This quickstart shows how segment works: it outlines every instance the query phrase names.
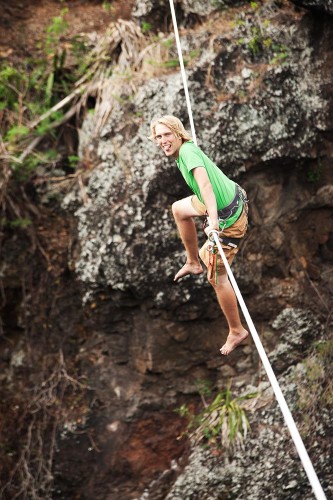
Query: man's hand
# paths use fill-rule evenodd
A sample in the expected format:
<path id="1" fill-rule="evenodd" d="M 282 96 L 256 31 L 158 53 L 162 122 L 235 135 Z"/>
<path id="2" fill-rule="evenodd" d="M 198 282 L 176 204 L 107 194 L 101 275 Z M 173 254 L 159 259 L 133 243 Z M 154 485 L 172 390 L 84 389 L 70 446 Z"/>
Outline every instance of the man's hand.
<path id="1" fill-rule="evenodd" d="M 209 225 L 204 230 L 207 236 L 208 237 L 209 237 L 209 233 L 213 230 L 219 231 L 219 223 L 218 219 L 212 219 L 208 218 Z"/>

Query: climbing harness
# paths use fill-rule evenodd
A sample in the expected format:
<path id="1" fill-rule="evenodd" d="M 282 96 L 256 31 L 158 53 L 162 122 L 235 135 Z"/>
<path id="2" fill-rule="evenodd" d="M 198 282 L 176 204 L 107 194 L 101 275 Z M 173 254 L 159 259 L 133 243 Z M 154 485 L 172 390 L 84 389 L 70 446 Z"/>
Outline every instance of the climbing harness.
<path id="1" fill-rule="evenodd" d="M 241 239 L 242 238 L 230 238 L 219 235 L 219 241 L 226 246 L 228 246 L 232 248 L 237 248 Z M 218 249 L 214 241 L 215 240 L 210 239 L 210 240 L 206 247 L 207 251 L 208 251 L 214 254 L 218 253 Z"/>
<path id="2" fill-rule="evenodd" d="M 236 214 L 241 205 L 242 209 L 238 217 L 239 219 L 243 212 L 243 211 L 248 212 L 248 201 L 246 192 L 237 184 L 235 184 L 236 188 L 235 196 L 229 205 L 218 211 L 219 231 L 219 241 L 225 246 L 235 249 L 237 248 L 242 238 L 232 238 L 228 237 L 223 234 L 225 228 L 226 228 L 228 219 Z M 217 256 L 218 252 L 218 248 L 215 244 L 213 239 L 210 239 L 205 249 L 209 252 L 208 265 L 208 275 L 209 279 L 213 279 L 213 272 L 215 275 L 214 279 L 216 286 L 218 283 L 218 260 Z M 203 223 L 203 231 L 209 226 L 209 219 L 207 211 Z"/>
<path id="3" fill-rule="evenodd" d="M 220 220 L 226 220 L 236 214 L 237 211 L 241 204 L 246 203 L 248 202 L 245 191 L 237 184 L 236 185 L 236 192 L 234 197 L 230 204 L 222 209 L 218 211 L 218 216 Z"/>
<path id="4" fill-rule="evenodd" d="M 313 466 L 303 442 L 294 420 L 281 390 L 268 358 L 242 296 L 222 248 L 218 231 L 212 230 L 209 235 L 209 239 L 214 242 L 223 261 L 226 270 L 244 316 L 266 372 L 292 438 L 314 493 L 317 500 L 326 500 L 326 497 Z M 175 10 L 173 0 L 169 0 L 177 48 L 186 101 L 192 134 L 193 142 L 197 144 L 193 117 L 182 53 Z"/>
<path id="5" fill-rule="evenodd" d="M 227 220 L 236 214 L 238 210 L 241 205 L 247 209 L 248 199 L 245 191 L 236 183 L 236 192 L 234 197 L 230 204 L 222 209 L 218 210 L 218 214 L 219 226 L 221 232 L 226 228 Z M 204 221 L 203 222 L 203 229 L 207 229 L 205 228 L 208 227 L 208 213 L 206 212 Z"/>

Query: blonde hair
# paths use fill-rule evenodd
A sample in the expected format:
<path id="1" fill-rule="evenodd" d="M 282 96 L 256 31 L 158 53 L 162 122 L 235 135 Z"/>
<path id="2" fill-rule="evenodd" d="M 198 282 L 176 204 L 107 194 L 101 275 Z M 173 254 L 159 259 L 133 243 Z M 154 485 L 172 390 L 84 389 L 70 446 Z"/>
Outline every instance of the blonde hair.
<path id="1" fill-rule="evenodd" d="M 185 141 L 192 140 L 190 134 L 185 130 L 184 126 L 180 120 L 176 117 L 171 115 L 165 115 L 157 119 L 153 119 L 150 125 L 151 135 L 149 139 L 156 142 L 156 127 L 158 124 L 162 124 L 166 126 L 177 136 L 181 138 Z"/>

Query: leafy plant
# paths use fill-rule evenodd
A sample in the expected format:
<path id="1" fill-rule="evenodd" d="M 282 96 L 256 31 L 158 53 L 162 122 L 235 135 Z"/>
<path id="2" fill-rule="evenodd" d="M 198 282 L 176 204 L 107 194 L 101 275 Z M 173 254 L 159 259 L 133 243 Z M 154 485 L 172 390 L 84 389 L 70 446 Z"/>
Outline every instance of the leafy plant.
<path id="1" fill-rule="evenodd" d="M 184 404 L 179 407 L 180 408 L 175 409 L 176 414 L 177 413 L 182 417 L 189 417 L 190 412 L 188 407 Z"/>
<path id="2" fill-rule="evenodd" d="M 286 60 L 289 56 L 289 49 L 286 45 L 282 44 L 277 44 L 272 43 L 270 47 L 274 55 L 274 57 L 269 61 L 271 65 L 272 64 L 280 63 L 284 64 Z"/>
<path id="3" fill-rule="evenodd" d="M 177 59 L 171 59 L 169 60 L 164 62 L 163 65 L 164 67 L 169 68 L 175 68 L 179 66 L 179 60 Z M 185 65 L 185 60 L 184 63 Z"/>
<path id="4" fill-rule="evenodd" d="M 76 155 L 71 155 L 69 156 L 68 157 L 68 161 L 69 167 L 75 169 L 77 166 L 79 161 L 79 157 Z"/>
<path id="5" fill-rule="evenodd" d="M 14 228 L 24 228 L 29 227 L 32 223 L 31 219 L 23 218 L 18 218 L 20 219 L 15 219 L 9 222 L 8 225 Z"/>
<path id="6" fill-rule="evenodd" d="M 141 26 L 141 29 L 143 33 L 148 33 L 152 28 L 152 24 L 148 22 L 143 22 Z"/>
<path id="7" fill-rule="evenodd" d="M 11 141 L 14 142 L 19 138 L 25 136 L 29 133 L 29 128 L 23 125 L 15 125 L 8 130 L 5 136 L 5 140 Z"/>
<path id="8" fill-rule="evenodd" d="M 80 110 L 84 108 L 94 115 L 94 124 L 96 132 L 105 124 L 114 106 L 128 105 L 137 85 L 157 74 L 172 70 L 179 65 L 173 38 L 162 35 L 142 34 L 149 26 L 142 30 L 133 22 L 121 19 L 110 24 L 106 32 L 89 46 L 81 35 L 71 35 L 66 16 L 69 9 L 61 9 L 59 15 L 52 18 L 50 24 L 46 30 L 44 40 L 38 44 L 39 54 L 25 59 L 18 68 L 6 61 L 0 62 L 0 107 L 2 118 L 2 149 L 1 158 L 5 164 L 3 178 L 5 182 L 0 182 L 0 203 L 3 204 L 9 192 L 8 188 L 11 177 L 18 182 L 25 182 L 33 177 L 40 166 L 53 166 L 62 161 L 65 168 L 76 168 L 78 161 L 76 157 L 65 151 L 63 157 L 59 156 L 54 160 L 46 157 L 45 151 L 56 148 L 61 140 L 61 125 L 68 123 L 74 116 L 80 120 Z M 110 102 L 107 111 L 101 103 Z M 190 53 L 190 59 L 196 58 L 196 53 Z M 154 61 L 154 65 L 146 64 L 149 60 Z M 9 219 L 16 216 L 14 212 Z M 6 203 L 7 207 L 14 204 Z"/>
<path id="9" fill-rule="evenodd" d="M 6 64 L 0 67 L 0 104 L 2 109 L 6 109 L 12 110 L 16 107 L 20 93 L 21 89 L 25 87 L 25 75 L 23 75 L 15 68 L 11 64 Z"/>
<path id="10" fill-rule="evenodd" d="M 4 155 L 2 159 L 8 159 L 9 168 L 13 171 L 17 180 L 24 181 L 28 179 L 30 174 L 38 165 L 48 162 L 47 155 L 43 154 L 36 155 L 33 151 L 39 143 L 47 137 L 53 142 L 57 137 L 57 128 L 64 118 L 64 114 L 60 109 L 52 111 L 52 106 L 64 97 L 73 85 L 64 70 L 67 52 L 61 38 L 69 27 L 65 18 L 68 8 L 61 10 L 60 15 L 53 18 L 46 30 L 45 44 L 40 44 L 41 53 L 38 57 L 25 59 L 17 69 L 9 62 L 3 62 L 0 66 L 0 107 L 4 110 L 2 120 L 4 147 Z M 77 54 L 79 52 L 77 36 L 73 43 Z M 75 73 L 75 67 L 79 67 L 79 61 L 73 68 L 72 73 Z M 71 47 L 67 42 L 66 47 Z"/>
<path id="11" fill-rule="evenodd" d="M 111 3 L 106 1 L 102 3 L 102 5 L 103 9 L 107 12 L 111 12 L 113 9 L 113 7 Z"/>
<path id="12" fill-rule="evenodd" d="M 271 28 L 271 20 L 264 17 L 267 13 L 264 6 L 257 2 L 250 2 L 251 9 L 241 13 L 240 15 L 233 23 L 237 38 L 237 42 L 250 56 L 253 61 L 260 57 L 266 59 L 270 58 L 270 64 L 283 64 L 289 55 L 289 50 L 286 45 L 274 43 L 274 32 Z"/>
<path id="13" fill-rule="evenodd" d="M 57 43 L 61 35 L 67 30 L 69 26 L 67 22 L 64 18 L 68 12 L 68 8 L 61 9 L 60 15 L 52 18 L 51 24 L 47 27 L 46 31 L 48 35 L 46 39 L 45 46 L 46 53 L 50 54 L 54 53 L 54 49 L 57 48 Z"/>
<path id="14" fill-rule="evenodd" d="M 248 43 L 248 47 L 253 55 L 258 55 L 262 48 L 263 38 L 258 27 L 254 26 L 251 29 L 251 32 L 252 36 L 250 39 Z"/>
<path id="15" fill-rule="evenodd" d="M 247 394 L 247 395 L 234 397 L 230 385 L 225 390 L 218 392 L 214 397 L 210 384 L 206 381 L 199 381 L 196 383 L 204 408 L 199 413 L 195 415 L 184 405 L 176 411 L 181 415 L 189 418 L 187 433 L 194 444 L 205 442 L 210 445 L 219 446 L 227 451 L 244 446 L 244 442 L 250 429 L 249 422 L 245 410 L 241 405 L 242 401 L 256 397 L 256 393 Z M 208 403 L 207 398 L 213 399 Z"/>

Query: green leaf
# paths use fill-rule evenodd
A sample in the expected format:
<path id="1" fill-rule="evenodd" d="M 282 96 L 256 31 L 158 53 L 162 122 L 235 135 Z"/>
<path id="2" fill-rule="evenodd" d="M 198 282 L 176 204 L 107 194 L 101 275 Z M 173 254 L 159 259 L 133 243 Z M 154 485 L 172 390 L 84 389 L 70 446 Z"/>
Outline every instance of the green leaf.
<path id="1" fill-rule="evenodd" d="M 69 157 L 68 155 L 68 161 L 70 168 L 76 169 L 78 163 L 80 159 L 78 156 L 74 155 L 70 155 Z"/>
<path id="2" fill-rule="evenodd" d="M 9 222 L 9 225 L 14 228 L 23 228 L 23 229 L 30 226 L 32 223 L 32 221 L 30 219 L 26 218 L 19 218 Z"/>
<path id="3" fill-rule="evenodd" d="M 23 125 L 18 125 L 9 129 L 5 137 L 5 140 L 12 141 L 14 141 L 21 137 L 27 136 L 26 135 L 30 132 L 29 128 Z"/>
<path id="4" fill-rule="evenodd" d="M 141 29 L 143 33 L 146 33 L 150 31 L 152 27 L 152 24 L 148 22 L 143 22 L 141 26 Z"/>

